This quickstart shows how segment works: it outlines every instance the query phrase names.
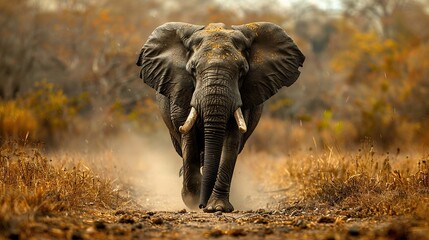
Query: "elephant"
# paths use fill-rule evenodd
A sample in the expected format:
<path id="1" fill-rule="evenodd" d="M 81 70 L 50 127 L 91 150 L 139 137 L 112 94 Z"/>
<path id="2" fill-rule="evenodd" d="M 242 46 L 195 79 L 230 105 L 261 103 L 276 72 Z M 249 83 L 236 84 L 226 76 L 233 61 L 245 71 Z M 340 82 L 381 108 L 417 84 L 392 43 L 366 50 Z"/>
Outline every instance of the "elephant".
<path id="1" fill-rule="evenodd" d="M 264 102 L 284 86 L 290 86 L 298 79 L 305 57 L 298 47 L 283 29 L 274 23 L 258 22 L 228 27 L 222 23 L 212 23 L 205 26 L 178 22 L 168 22 L 156 28 L 147 39 L 140 52 L 136 64 L 141 67 L 140 76 L 148 86 L 156 90 L 156 100 L 163 120 L 169 131 L 174 148 L 183 160 L 183 187 L 181 191 L 182 198 L 186 206 L 192 209 L 201 209 L 205 212 L 230 212 L 235 209 L 229 200 L 230 188 L 237 157 L 257 125 L 261 116 Z"/>

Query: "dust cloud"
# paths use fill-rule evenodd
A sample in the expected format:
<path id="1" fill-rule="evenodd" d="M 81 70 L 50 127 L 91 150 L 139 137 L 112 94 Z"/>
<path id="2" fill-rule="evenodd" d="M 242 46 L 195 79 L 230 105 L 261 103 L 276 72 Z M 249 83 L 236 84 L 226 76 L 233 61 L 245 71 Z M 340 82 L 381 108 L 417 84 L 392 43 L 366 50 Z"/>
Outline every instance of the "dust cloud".
<path id="1" fill-rule="evenodd" d="M 255 172 L 252 166 L 255 162 L 253 161 L 269 161 L 272 159 L 254 159 L 250 157 L 248 153 L 243 153 L 238 157 L 235 169 L 231 189 L 231 202 L 237 210 L 248 210 L 265 209 L 275 201 L 276 201 L 272 195 L 267 189 L 272 189 L 272 186 L 268 186 L 266 181 L 263 182 L 259 180 L 267 177 L 260 176 L 260 174 L 264 174 L 265 170 L 260 168 L 258 172 Z M 265 171 L 269 171 L 268 169 Z"/>
<path id="2" fill-rule="evenodd" d="M 132 173 L 128 177 L 132 177 L 138 196 L 137 202 L 147 209 L 154 210 L 172 211 L 182 209 L 186 207 L 181 198 L 181 191 L 183 178 L 179 176 L 179 171 L 182 165 L 182 159 L 175 151 L 167 132 L 162 131 L 153 135 L 143 136 L 128 135 L 122 138 L 118 151 L 118 157 L 122 159 L 127 163 L 128 173 Z M 265 208 L 272 199 L 262 190 L 267 186 L 262 186 L 257 177 L 249 165 L 249 161 L 246 161 L 245 156 L 239 156 L 234 173 L 231 189 L 231 202 L 237 210 L 245 210 Z"/>
<path id="3" fill-rule="evenodd" d="M 181 194 L 182 178 L 179 178 L 179 173 L 182 163 L 180 156 L 176 153 L 171 143 L 167 132 L 158 132 L 148 135 L 124 134 L 115 140 L 115 154 L 117 159 L 123 163 L 121 167 L 123 174 L 122 178 L 124 182 L 129 182 L 133 188 L 136 202 L 147 210 L 170 211 L 186 208 L 181 198 Z"/>
<path id="4" fill-rule="evenodd" d="M 97 161 L 106 161 L 100 164 L 106 164 L 103 168 L 106 173 L 106 168 L 113 168 L 113 178 L 117 178 L 122 185 L 124 189 L 131 189 L 130 194 L 133 200 L 147 210 L 160 211 L 175 211 L 186 208 L 181 198 L 181 191 L 183 178 L 179 176 L 179 172 L 182 165 L 182 158 L 176 153 L 172 144 L 167 130 L 162 130 L 157 132 L 145 135 L 129 132 L 121 133 L 111 137 L 107 137 L 101 140 L 103 147 L 98 147 L 98 152 L 109 152 L 112 156 L 111 158 Z M 239 156 L 233 177 L 230 199 L 236 210 L 245 210 L 265 208 L 271 197 L 264 193 L 262 183 L 257 181 L 261 177 L 254 174 L 262 174 L 253 172 L 251 167 L 252 161 L 247 161 L 246 156 Z M 90 141 L 87 146 L 90 150 L 91 143 Z"/>

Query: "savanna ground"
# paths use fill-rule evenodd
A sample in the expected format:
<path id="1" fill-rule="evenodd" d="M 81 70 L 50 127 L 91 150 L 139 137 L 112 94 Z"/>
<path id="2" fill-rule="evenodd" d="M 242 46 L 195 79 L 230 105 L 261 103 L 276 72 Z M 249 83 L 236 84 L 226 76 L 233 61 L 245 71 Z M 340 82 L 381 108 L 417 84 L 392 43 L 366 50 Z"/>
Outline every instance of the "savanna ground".
<path id="1" fill-rule="evenodd" d="M 290 154 L 275 154 L 247 149 L 241 155 L 235 171 L 231 199 L 237 210 L 232 213 L 219 213 L 210 214 L 197 210 L 186 209 L 180 198 L 181 180 L 179 176 L 180 162 L 164 133 L 158 133 L 150 138 L 126 135 L 107 141 L 95 151 L 88 140 L 77 148 L 67 150 L 45 151 L 42 146 L 16 142 L 4 142 L 0 149 L 0 239 L 196 239 L 206 238 L 293 239 L 429 239 L 429 166 L 426 156 L 419 154 L 408 155 L 399 149 L 395 153 L 379 152 L 367 142 L 355 151 L 343 151 L 336 149 L 318 150 L 315 145 L 311 148 L 291 150 Z"/>

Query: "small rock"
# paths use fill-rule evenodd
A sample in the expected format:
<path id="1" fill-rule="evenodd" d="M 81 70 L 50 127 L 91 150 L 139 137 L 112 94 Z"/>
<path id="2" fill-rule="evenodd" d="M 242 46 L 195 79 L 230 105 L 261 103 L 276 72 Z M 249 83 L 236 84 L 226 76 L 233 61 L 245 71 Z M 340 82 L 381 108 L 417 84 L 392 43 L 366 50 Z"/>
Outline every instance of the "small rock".
<path id="1" fill-rule="evenodd" d="M 261 209 L 263 208 L 259 209 L 255 212 L 258 213 L 265 213 L 265 209 Z"/>
<path id="2" fill-rule="evenodd" d="M 217 211 L 213 214 L 216 216 L 221 216 L 222 215 L 222 211 Z"/>
<path id="3" fill-rule="evenodd" d="M 353 236 L 359 236 L 360 234 L 359 228 L 355 226 L 353 226 L 349 228 L 348 231 L 348 235 Z"/>
<path id="4" fill-rule="evenodd" d="M 147 215 L 151 216 L 155 215 L 155 212 L 150 211 L 146 213 L 148 214 Z"/>
<path id="5" fill-rule="evenodd" d="M 136 222 L 133 217 L 125 215 L 121 217 L 118 221 L 119 223 L 126 224 L 134 224 Z"/>
<path id="6" fill-rule="evenodd" d="M 102 221 L 96 221 L 95 220 L 94 225 L 97 230 L 105 230 L 107 227 L 106 223 Z"/>
<path id="7" fill-rule="evenodd" d="M 233 210 L 235 211 L 232 211 L 232 213 L 239 213 L 241 211 L 237 210 Z"/>
<path id="8" fill-rule="evenodd" d="M 143 228 L 143 224 L 141 223 L 139 223 L 134 226 L 136 229 L 142 229 Z"/>
<path id="9" fill-rule="evenodd" d="M 74 231 L 72 234 L 71 239 L 74 240 L 82 240 L 84 239 L 82 233 L 79 231 Z"/>
<path id="10" fill-rule="evenodd" d="M 116 217 L 118 215 L 124 215 L 125 213 L 125 211 L 123 210 L 119 210 L 115 212 Z"/>
<path id="11" fill-rule="evenodd" d="M 268 224 L 268 222 L 264 217 L 263 219 L 262 217 L 257 219 L 253 222 L 256 224 Z"/>
<path id="12" fill-rule="evenodd" d="M 86 233 L 91 234 L 96 232 L 96 231 L 95 227 L 91 226 L 92 227 L 88 227 L 86 230 Z"/>
<path id="13" fill-rule="evenodd" d="M 306 229 L 307 228 L 307 224 L 305 220 L 301 219 L 297 220 L 293 225 L 293 226 L 298 227 L 302 229 Z"/>
<path id="14" fill-rule="evenodd" d="M 161 217 L 157 217 L 151 220 L 153 221 L 150 221 L 154 224 L 159 225 L 163 224 L 164 221 L 163 220 Z"/>
<path id="15" fill-rule="evenodd" d="M 187 210 L 185 209 L 181 209 L 183 210 L 179 210 L 178 213 L 183 213 L 181 214 L 186 213 L 187 213 Z"/>
<path id="16" fill-rule="evenodd" d="M 318 223 L 335 223 L 336 219 L 333 217 L 323 216 L 318 219 Z"/>

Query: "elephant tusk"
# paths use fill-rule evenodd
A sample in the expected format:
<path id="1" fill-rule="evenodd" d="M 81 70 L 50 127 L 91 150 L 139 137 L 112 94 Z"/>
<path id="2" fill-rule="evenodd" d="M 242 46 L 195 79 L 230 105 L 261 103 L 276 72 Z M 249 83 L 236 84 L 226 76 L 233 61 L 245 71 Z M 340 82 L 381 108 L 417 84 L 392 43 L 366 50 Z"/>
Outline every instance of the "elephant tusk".
<path id="1" fill-rule="evenodd" d="M 195 108 L 193 107 L 192 107 L 190 112 L 185 122 L 182 126 L 179 127 L 179 132 L 183 134 L 184 134 L 188 133 L 195 123 L 197 118 L 197 112 Z"/>
<path id="2" fill-rule="evenodd" d="M 247 131 L 247 127 L 240 107 L 234 112 L 234 116 L 236 120 L 239 130 L 241 133 L 245 133 Z"/>

